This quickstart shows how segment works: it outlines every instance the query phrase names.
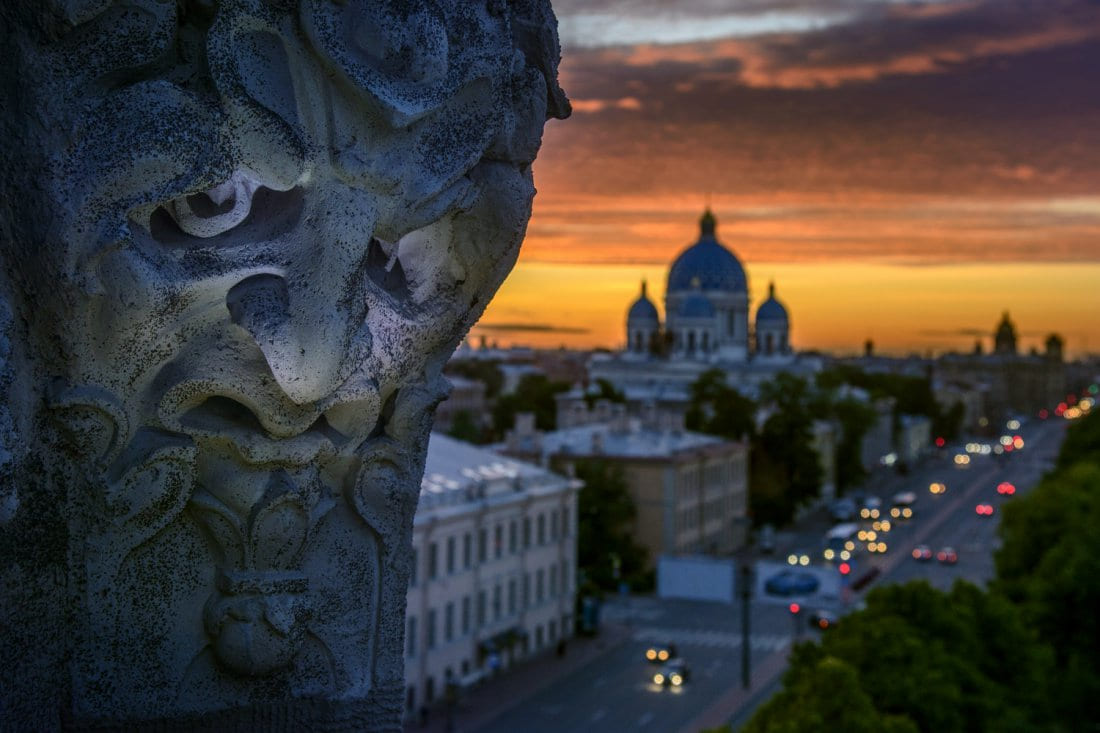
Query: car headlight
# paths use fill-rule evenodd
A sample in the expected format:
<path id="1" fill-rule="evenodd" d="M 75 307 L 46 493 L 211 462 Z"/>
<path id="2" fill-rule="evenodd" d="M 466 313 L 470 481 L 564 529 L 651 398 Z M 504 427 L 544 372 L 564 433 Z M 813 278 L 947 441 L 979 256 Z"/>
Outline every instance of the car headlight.
<path id="1" fill-rule="evenodd" d="M 658 673 L 654 675 L 653 680 L 657 685 L 663 684 L 665 679 L 663 674 Z"/>
<path id="2" fill-rule="evenodd" d="M 651 661 L 655 660 L 657 655 L 656 651 L 653 649 L 649 649 L 646 653 L 646 658 Z"/>
<path id="3" fill-rule="evenodd" d="M 658 652 L 658 658 L 662 661 L 667 661 L 669 654 L 667 650 L 662 650 Z"/>
<path id="4" fill-rule="evenodd" d="M 675 674 L 671 676 L 671 683 L 676 686 L 682 685 L 683 680 L 680 675 Z"/>
<path id="5" fill-rule="evenodd" d="M 834 551 L 831 549 L 825 549 L 823 555 L 826 560 L 832 560 L 835 555 Z"/>

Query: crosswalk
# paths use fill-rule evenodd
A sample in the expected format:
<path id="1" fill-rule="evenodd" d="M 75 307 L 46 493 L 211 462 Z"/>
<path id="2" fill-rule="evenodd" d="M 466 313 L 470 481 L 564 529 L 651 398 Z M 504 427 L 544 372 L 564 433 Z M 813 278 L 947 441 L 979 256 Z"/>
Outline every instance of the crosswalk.
<path id="1" fill-rule="evenodd" d="M 740 649 L 742 641 L 740 634 L 735 633 L 700 629 L 687 629 L 647 627 L 635 630 L 632 638 L 636 641 L 650 643 L 674 643 L 678 645 L 700 646 L 731 649 Z M 771 652 L 783 650 L 789 646 L 791 640 L 789 635 L 750 634 L 750 648 L 755 650 Z"/>

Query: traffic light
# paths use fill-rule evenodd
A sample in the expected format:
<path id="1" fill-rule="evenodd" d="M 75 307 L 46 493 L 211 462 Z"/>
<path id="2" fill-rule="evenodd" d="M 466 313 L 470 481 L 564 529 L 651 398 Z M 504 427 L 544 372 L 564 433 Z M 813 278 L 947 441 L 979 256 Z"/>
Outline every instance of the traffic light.
<path id="1" fill-rule="evenodd" d="M 800 613 L 801 609 L 800 604 L 793 602 L 789 606 L 789 610 L 792 615 L 796 615 Z"/>
<path id="2" fill-rule="evenodd" d="M 851 567 L 849 563 L 845 562 L 839 563 L 838 569 L 841 575 L 849 575 L 851 571 Z"/>

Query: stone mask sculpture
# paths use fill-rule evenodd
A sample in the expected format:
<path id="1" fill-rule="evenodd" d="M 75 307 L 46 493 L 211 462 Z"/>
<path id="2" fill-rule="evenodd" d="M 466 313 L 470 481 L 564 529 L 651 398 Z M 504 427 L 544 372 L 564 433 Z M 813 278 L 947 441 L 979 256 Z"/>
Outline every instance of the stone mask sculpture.
<path id="1" fill-rule="evenodd" d="M 9 663 L 0 675 L 0 715 L 19 729 L 112 726 L 302 729 L 317 724 L 361 730 L 397 728 L 403 707 L 402 640 L 411 530 L 433 408 L 447 393 L 441 367 L 511 268 L 524 233 L 534 191 L 530 173 L 546 118 L 567 116 L 568 104 L 556 83 L 557 31 L 548 0 L 17 0 L 0 9 L 9 64 L 3 83 L 3 271 L 0 282 L 0 544 L 5 562 L 0 647 Z"/>

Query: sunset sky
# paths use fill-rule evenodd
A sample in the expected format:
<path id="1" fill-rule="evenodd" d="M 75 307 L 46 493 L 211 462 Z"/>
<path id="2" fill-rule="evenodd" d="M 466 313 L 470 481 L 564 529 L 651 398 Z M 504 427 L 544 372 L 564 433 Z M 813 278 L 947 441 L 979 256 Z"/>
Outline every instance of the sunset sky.
<path id="1" fill-rule="evenodd" d="M 473 333 L 509 345 L 621 346 L 627 308 L 644 276 L 660 309 L 668 264 L 697 237 L 697 219 L 708 200 L 719 220 L 718 238 L 738 255 L 749 273 L 752 306 L 764 299 L 770 279 L 790 311 L 794 346 L 853 352 L 872 337 L 882 352 L 970 349 L 977 335 L 991 332 L 1004 309 L 1010 311 L 1028 347 L 1053 330 L 1064 334 L 1070 353 L 1100 352 L 1100 0 L 555 0 L 563 47 L 561 80 L 575 107 L 572 119 L 550 122 L 535 173 L 538 196 L 520 262 Z"/>

